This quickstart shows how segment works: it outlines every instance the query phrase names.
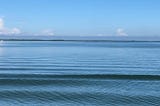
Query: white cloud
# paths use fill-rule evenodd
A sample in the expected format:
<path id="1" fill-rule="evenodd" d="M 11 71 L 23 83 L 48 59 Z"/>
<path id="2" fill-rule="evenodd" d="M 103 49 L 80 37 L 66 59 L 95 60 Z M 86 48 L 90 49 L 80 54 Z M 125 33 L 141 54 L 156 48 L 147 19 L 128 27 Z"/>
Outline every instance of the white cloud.
<path id="1" fill-rule="evenodd" d="M 33 35 L 37 35 L 38 37 L 38 35 L 43 36 L 51 36 L 55 35 L 54 31 L 50 29 L 46 29 L 42 31 L 39 33 Z"/>
<path id="2" fill-rule="evenodd" d="M 20 34 L 21 33 L 20 29 L 16 28 L 14 28 L 10 31 L 12 31 L 12 34 Z"/>
<path id="3" fill-rule="evenodd" d="M 42 33 L 42 34 L 50 36 L 53 36 L 54 35 L 54 31 L 49 29 L 45 29 L 47 30 L 43 30 Z"/>
<path id="4" fill-rule="evenodd" d="M 105 36 L 105 35 L 100 33 L 98 34 L 96 35 L 98 36 Z"/>
<path id="5" fill-rule="evenodd" d="M 120 28 L 118 28 L 117 31 L 116 31 L 118 36 L 127 36 L 128 35 L 125 31 L 124 29 Z"/>
<path id="6" fill-rule="evenodd" d="M 4 19 L 0 18 L 0 30 L 2 30 L 4 26 L 3 20 Z"/>
<path id="7" fill-rule="evenodd" d="M 2 17 L 0 17 L 0 35 L 24 35 L 22 34 L 27 35 L 25 34 L 35 35 L 40 36 L 38 35 L 43 36 L 51 36 L 55 35 L 53 30 L 49 29 L 44 29 L 46 30 L 40 31 L 41 32 L 34 34 L 36 33 L 32 33 L 24 32 L 22 33 L 20 29 L 15 27 L 16 28 L 11 28 L 5 27 L 4 21 Z"/>
<path id="8" fill-rule="evenodd" d="M 16 28 L 7 28 L 4 26 L 4 22 L 3 18 L 0 18 L 0 35 L 16 35 L 21 33 L 20 29 Z"/>

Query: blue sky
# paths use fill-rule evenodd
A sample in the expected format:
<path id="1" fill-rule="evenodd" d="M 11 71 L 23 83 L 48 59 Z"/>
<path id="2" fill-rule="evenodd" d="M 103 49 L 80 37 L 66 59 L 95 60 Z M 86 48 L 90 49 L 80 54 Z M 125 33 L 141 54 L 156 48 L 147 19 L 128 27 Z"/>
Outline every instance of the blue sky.
<path id="1" fill-rule="evenodd" d="M 40 35 L 68 35 L 77 36 L 81 35 L 86 36 L 92 36 L 90 35 L 101 36 L 147 36 L 160 35 L 160 29 L 159 31 L 160 25 L 160 0 L 0 0 L 0 34 L 16 34 L 23 35 L 21 34 Z"/>

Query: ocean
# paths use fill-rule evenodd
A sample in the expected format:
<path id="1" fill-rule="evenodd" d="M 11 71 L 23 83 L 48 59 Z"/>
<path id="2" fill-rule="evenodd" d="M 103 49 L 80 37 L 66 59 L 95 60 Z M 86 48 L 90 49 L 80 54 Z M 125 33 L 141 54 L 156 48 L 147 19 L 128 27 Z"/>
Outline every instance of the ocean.
<path id="1" fill-rule="evenodd" d="M 4 41 L 0 43 L 0 106 L 159 106 L 160 104 L 160 42 L 123 42 L 83 41 Z"/>

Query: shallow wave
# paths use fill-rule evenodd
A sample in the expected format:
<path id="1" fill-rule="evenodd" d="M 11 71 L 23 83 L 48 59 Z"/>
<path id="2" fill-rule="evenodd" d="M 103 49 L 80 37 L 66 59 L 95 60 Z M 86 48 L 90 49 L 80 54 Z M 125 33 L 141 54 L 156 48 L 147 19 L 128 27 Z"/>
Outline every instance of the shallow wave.
<path id="1" fill-rule="evenodd" d="M 77 74 L 64 75 L 46 74 L 0 74 L 0 81 L 3 80 L 7 79 L 8 77 L 8 81 L 10 79 L 12 80 L 17 79 L 21 79 L 25 80 L 26 79 L 30 80 L 35 79 L 39 80 L 42 79 L 46 80 L 49 79 L 47 80 L 56 79 L 96 79 L 94 80 L 98 79 L 98 80 L 102 79 L 106 80 L 104 79 L 109 80 L 109 79 L 124 80 L 160 80 L 160 75 L 129 75 L 125 74 L 127 75 L 109 74 L 83 74 L 77 75 L 79 74 L 75 75 Z"/>
<path id="2" fill-rule="evenodd" d="M 0 99 L 1 99 L 0 101 L 7 101 L 12 102 L 14 101 L 25 104 L 32 103 L 51 104 L 60 103 L 61 105 L 64 104 L 68 103 L 71 105 L 75 106 L 79 105 L 81 106 L 86 105 L 90 105 L 90 106 L 95 105 L 99 105 L 99 106 L 103 105 L 112 106 L 110 105 L 123 106 L 125 105 L 130 106 L 132 105 L 137 106 L 143 104 L 143 105 L 158 106 L 160 103 L 160 97 L 149 95 L 138 95 L 134 96 L 121 94 L 107 93 L 89 92 L 78 92 L 80 93 L 74 92 L 61 92 L 49 91 L 51 92 L 43 91 L 1 91 L 0 94 L 1 94 Z"/>

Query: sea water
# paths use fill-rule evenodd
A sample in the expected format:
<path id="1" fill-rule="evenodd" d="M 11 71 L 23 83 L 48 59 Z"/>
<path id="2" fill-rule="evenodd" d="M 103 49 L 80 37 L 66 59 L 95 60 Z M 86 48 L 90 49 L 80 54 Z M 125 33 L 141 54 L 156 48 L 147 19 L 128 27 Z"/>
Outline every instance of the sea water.
<path id="1" fill-rule="evenodd" d="M 96 42 L 88 41 L 90 42 L 78 41 L 79 42 L 73 41 L 3 41 L 3 44 L 0 44 L 0 105 L 3 106 L 159 106 L 160 104 L 160 42 Z"/>

